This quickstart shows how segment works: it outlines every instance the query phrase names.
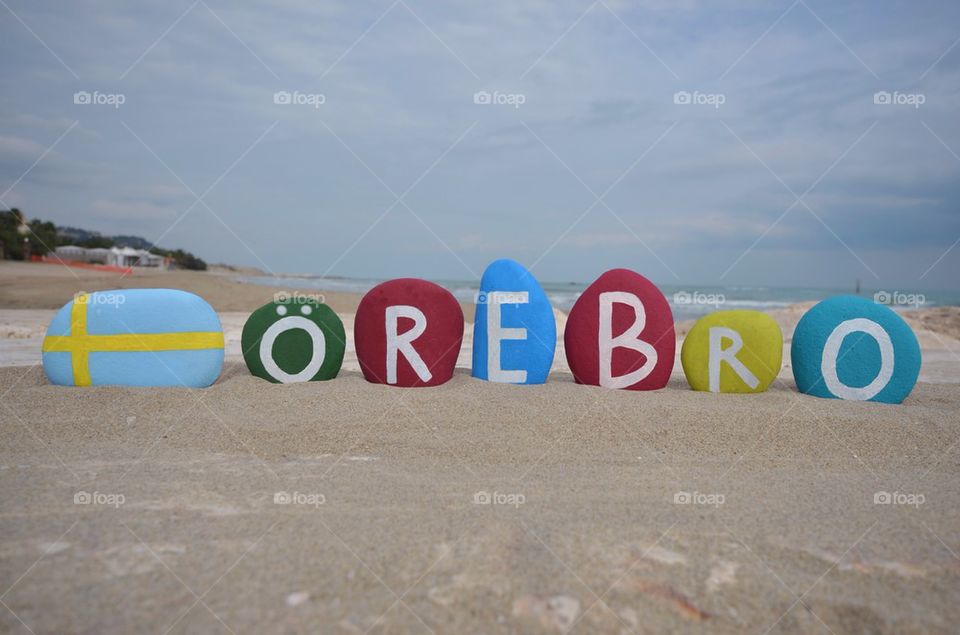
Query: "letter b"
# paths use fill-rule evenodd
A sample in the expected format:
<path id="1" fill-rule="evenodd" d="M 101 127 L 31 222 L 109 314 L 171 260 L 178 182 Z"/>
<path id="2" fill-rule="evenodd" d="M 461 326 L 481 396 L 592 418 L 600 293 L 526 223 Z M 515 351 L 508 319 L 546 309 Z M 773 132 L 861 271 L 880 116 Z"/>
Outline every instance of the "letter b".
<path id="1" fill-rule="evenodd" d="M 650 343 L 639 338 L 646 324 L 646 312 L 642 302 L 636 295 L 626 292 L 616 291 L 601 293 L 599 299 L 599 330 L 598 334 L 600 386 L 617 389 L 625 388 L 642 380 L 650 374 L 657 362 L 657 352 Z M 639 368 L 619 376 L 614 376 L 612 356 L 615 348 L 629 348 L 643 355 L 646 359 Z M 635 316 L 633 324 L 624 332 L 614 338 L 612 333 L 613 325 L 613 304 L 622 304 L 632 308 Z"/>
<path id="2" fill-rule="evenodd" d="M 606 272 L 584 290 L 570 311 L 564 334 L 565 351 L 570 369 L 578 383 L 628 390 L 656 390 L 664 387 L 669 380 L 674 365 L 676 340 L 670 306 L 663 294 L 652 282 L 632 271 L 625 269 L 615 269 Z"/>

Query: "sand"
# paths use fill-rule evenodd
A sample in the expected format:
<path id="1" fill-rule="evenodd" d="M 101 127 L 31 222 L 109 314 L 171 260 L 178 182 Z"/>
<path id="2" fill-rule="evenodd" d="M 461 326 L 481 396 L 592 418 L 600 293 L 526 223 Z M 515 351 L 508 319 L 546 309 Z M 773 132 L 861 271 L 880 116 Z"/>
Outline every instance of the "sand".
<path id="1" fill-rule="evenodd" d="M 3 502 L 0 554 L 0 630 L 46 632 L 617 633 L 717 632 L 952 633 L 960 622 L 960 384 L 922 382 L 903 406 L 823 400 L 798 394 L 787 370 L 765 395 L 714 395 L 691 392 L 677 375 L 666 390 L 641 394 L 579 386 L 561 368 L 544 387 L 505 386 L 472 380 L 462 368 L 447 385 L 419 391 L 370 385 L 351 369 L 332 382 L 279 386 L 257 380 L 232 356 L 220 381 L 208 390 L 96 388 L 78 390 L 49 386 L 37 366 L 0 367 L 0 498 Z M 26 332 L 74 291 L 69 281 L 46 273 L 50 286 L 20 272 L 6 276 L 0 264 L 0 307 L 6 320 L 16 308 Z M 167 286 L 146 275 L 135 286 L 209 287 L 213 306 L 242 317 L 241 300 L 262 304 L 264 291 L 230 283 L 229 276 L 173 273 Z M 92 274 L 82 280 L 85 290 L 116 287 Z M 954 344 L 937 320 L 924 318 L 938 339 Z"/>
<path id="2" fill-rule="evenodd" d="M 0 309 L 59 309 L 75 292 L 128 288 L 173 288 L 187 290 L 200 295 L 218 312 L 249 312 L 272 300 L 275 293 L 282 291 L 291 293 L 297 290 L 282 286 L 275 287 L 247 284 L 238 281 L 235 273 L 222 269 L 212 272 L 170 271 L 135 268 L 133 275 L 123 276 L 115 273 L 65 267 L 58 264 L 26 263 L 0 260 Z M 354 312 L 362 296 L 358 294 L 338 292 L 322 294 L 326 303 L 337 312 Z M 472 310 L 468 311 L 470 305 L 462 304 L 465 316 L 472 321 Z M 300 292 L 313 293 L 307 289 Z"/>

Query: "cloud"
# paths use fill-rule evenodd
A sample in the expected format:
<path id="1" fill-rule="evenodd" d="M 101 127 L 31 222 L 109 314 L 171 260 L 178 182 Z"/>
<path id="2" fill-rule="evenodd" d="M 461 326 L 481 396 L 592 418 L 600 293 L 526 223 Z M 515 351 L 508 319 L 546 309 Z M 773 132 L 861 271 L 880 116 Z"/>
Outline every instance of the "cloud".
<path id="1" fill-rule="evenodd" d="M 61 132 L 67 129 L 76 122 L 66 117 L 45 117 L 30 113 L 24 113 L 6 117 L 2 121 L 6 124 L 23 128 L 27 128 L 43 130 L 51 130 Z"/>
<path id="2" fill-rule="evenodd" d="M 199 194 L 216 183 L 207 200 L 246 246 L 200 206 L 167 239 L 211 259 L 258 265 L 247 246 L 278 270 L 324 269 L 357 239 L 361 239 L 331 274 L 460 276 L 464 268 L 433 233 L 476 269 L 505 252 L 534 261 L 610 186 L 605 203 L 682 275 L 722 270 L 760 237 L 760 243 L 729 277 L 765 275 L 768 283 L 809 272 L 809 285 L 870 275 L 831 234 L 899 271 L 917 270 L 915 259 L 957 240 L 960 134 L 958 122 L 960 46 L 951 51 L 960 5 L 944 3 L 921 12 L 899 5 L 810 5 L 797 5 L 771 28 L 789 5 L 770 6 L 757 0 L 728 3 L 607 0 L 608 9 L 575 1 L 440 3 L 373 4 L 282 0 L 267 7 L 197 5 L 170 29 L 189 5 L 130 5 L 108 0 L 86 7 L 49 7 L 17 0 L 10 5 L 81 79 L 77 80 L 15 20 L 0 25 L 12 90 L 3 96 L 0 130 L 0 183 L 13 183 L 74 120 L 81 123 L 10 194 L 28 214 L 112 233 L 161 234 L 194 199 L 167 167 Z M 611 264 L 662 267 L 598 204 L 539 265 L 545 278 L 560 279 Z M 921 91 L 927 98 L 921 109 L 878 106 L 871 97 L 878 90 Z M 125 93 L 126 103 L 119 109 L 73 105 L 71 95 L 79 90 Z M 673 95 L 681 90 L 724 95 L 720 108 L 674 104 Z M 275 104 L 272 96 L 279 90 L 324 94 L 320 107 Z M 520 108 L 473 103 L 477 90 L 523 94 Z M 798 272 L 796 259 L 779 267 L 769 253 L 801 253 L 823 265 Z M 379 179 L 411 205 L 424 224 L 400 206 L 371 230 L 370 226 L 394 200 Z M 806 200 L 831 230 L 800 205 L 768 231 L 801 193 L 814 185 Z M 928 279 L 937 285 L 957 286 L 939 267 Z"/>
<path id="3" fill-rule="evenodd" d="M 114 222 L 118 221 L 140 223 L 145 220 L 150 221 L 171 221 L 175 219 L 177 211 L 174 207 L 159 205 L 153 203 L 140 201 L 122 201 L 99 199 L 92 202 L 89 207 L 90 218 L 100 221 Z"/>
<path id="4" fill-rule="evenodd" d="M 48 149 L 36 142 L 25 138 L 13 136 L 0 136 L 0 161 L 10 164 L 26 164 L 27 166 L 38 158 Z"/>

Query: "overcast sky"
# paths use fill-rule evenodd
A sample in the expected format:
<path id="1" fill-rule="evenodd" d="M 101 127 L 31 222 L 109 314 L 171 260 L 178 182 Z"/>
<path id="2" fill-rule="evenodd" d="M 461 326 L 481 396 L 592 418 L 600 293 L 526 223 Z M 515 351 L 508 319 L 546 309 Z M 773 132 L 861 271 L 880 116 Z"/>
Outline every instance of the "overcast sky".
<path id="1" fill-rule="evenodd" d="M 770 2 L 486 0 L 479 2 L 273 0 L 256 9 L 216 0 L 45 2 L 0 1 L 0 206 L 19 207 L 28 215 L 112 234 L 139 234 L 164 246 L 186 248 L 209 261 L 258 266 L 267 271 L 374 277 L 474 278 L 495 257 L 512 257 L 526 264 L 544 281 L 590 281 L 607 268 L 627 266 L 661 283 L 847 287 L 858 277 L 866 287 L 902 289 L 958 288 L 960 217 L 960 10 L 959 2 Z"/>

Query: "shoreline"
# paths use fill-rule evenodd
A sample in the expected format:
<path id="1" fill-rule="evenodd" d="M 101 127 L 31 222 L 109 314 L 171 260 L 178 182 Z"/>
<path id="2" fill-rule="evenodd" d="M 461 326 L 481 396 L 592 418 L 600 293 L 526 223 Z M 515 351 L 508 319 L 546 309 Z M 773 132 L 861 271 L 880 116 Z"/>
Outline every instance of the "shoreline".
<path id="1" fill-rule="evenodd" d="M 718 310 L 754 310 L 768 313 L 789 308 L 799 304 L 812 304 L 836 295 L 855 295 L 880 301 L 902 315 L 918 310 L 960 307 L 960 293 L 945 291 L 930 291 L 907 294 L 896 291 L 863 290 L 858 293 L 850 289 L 799 287 L 748 287 L 655 283 L 668 300 L 676 322 L 694 320 Z M 269 276 L 261 272 L 256 275 L 239 275 L 235 281 L 258 286 L 275 286 L 279 283 L 288 285 L 291 290 L 307 293 L 351 293 L 364 295 L 370 288 L 386 280 L 329 276 L 323 277 L 304 274 L 280 274 Z M 558 283 L 538 281 L 556 310 L 567 312 L 589 283 Z M 432 281 L 447 289 L 462 303 L 474 302 L 480 281 L 436 279 Z"/>

